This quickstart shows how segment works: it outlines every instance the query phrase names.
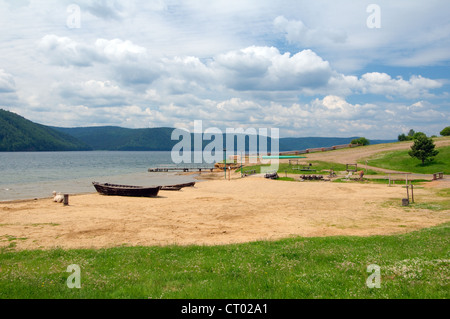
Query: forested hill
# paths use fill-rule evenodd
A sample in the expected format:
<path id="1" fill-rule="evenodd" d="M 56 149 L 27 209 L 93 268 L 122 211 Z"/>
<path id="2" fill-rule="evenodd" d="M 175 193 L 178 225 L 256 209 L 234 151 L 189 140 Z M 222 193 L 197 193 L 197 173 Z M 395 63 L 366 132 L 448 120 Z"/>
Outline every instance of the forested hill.
<path id="1" fill-rule="evenodd" d="M 171 151 L 180 140 L 171 140 L 171 134 L 174 129 L 169 127 L 133 129 L 111 126 L 64 128 L 46 126 L 32 122 L 14 113 L 0 109 L 0 151 L 70 151 L 93 150 L 124 151 Z M 279 151 L 287 151 L 304 150 L 309 148 L 326 147 L 350 143 L 355 137 L 342 138 L 326 137 L 292 137 L 292 138 L 279 138 Z M 371 144 L 395 142 L 382 140 L 370 140 Z M 235 151 L 242 151 L 237 148 L 238 144 L 237 137 L 235 137 Z M 191 148 L 194 149 L 194 138 L 191 134 Z M 248 151 L 249 139 L 247 135 L 245 144 Z M 202 143 L 203 147 L 212 142 L 208 140 Z M 226 139 L 222 136 L 224 147 L 226 147 Z M 269 139 L 267 143 L 269 152 L 271 143 Z"/>
<path id="2" fill-rule="evenodd" d="M 0 109 L 0 151 L 9 151 L 13 152 L 22 151 L 72 151 L 91 150 L 92 148 L 74 137 L 52 129 L 46 126 L 32 122 L 14 113 Z"/>
<path id="3" fill-rule="evenodd" d="M 171 140 L 171 135 L 174 128 L 159 128 L 131 129 L 109 126 L 103 127 L 95 127 L 61 128 L 55 127 L 53 129 L 69 134 L 87 144 L 96 150 L 138 151 L 171 151 L 174 145 L 180 142 L 180 140 Z M 330 137 L 296 137 L 292 138 L 279 138 L 279 151 L 286 151 L 304 150 L 310 148 L 325 147 L 329 147 L 337 145 L 348 144 L 354 139 L 359 137 L 338 138 Z M 394 140 L 370 140 L 370 144 L 375 144 L 395 142 Z M 235 136 L 235 151 L 241 151 L 238 147 L 238 140 Z M 191 149 L 194 150 L 194 137 L 191 133 Z M 270 151 L 271 140 L 267 139 L 267 151 Z M 212 141 L 204 140 L 202 144 L 203 148 Z M 226 146 L 226 139 L 223 134 L 222 139 L 224 149 Z M 246 140 L 246 151 L 248 151 L 249 139 L 247 135 Z"/>
<path id="4" fill-rule="evenodd" d="M 171 141 L 171 135 L 174 128 L 157 128 L 133 129 L 111 126 L 104 126 L 100 127 L 88 127 L 68 128 L 52 127 L 53 129 L 72 136 L 89 145 L 96 150 L 129 151 L 171 151 L 173 146 L 179 141 Z"/>

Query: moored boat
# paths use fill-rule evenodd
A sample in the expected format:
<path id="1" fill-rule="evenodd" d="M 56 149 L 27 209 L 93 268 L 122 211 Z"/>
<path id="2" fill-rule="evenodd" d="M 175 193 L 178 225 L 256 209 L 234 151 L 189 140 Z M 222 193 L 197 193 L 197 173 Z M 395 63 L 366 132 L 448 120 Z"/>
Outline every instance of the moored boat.
<path id="1" fill-rule="evenodd" d="M 178 191 L 183 187 L 171 186 L 163 186 L 162 185 L 161 190 L 166 191 Z"/>
<path id="2" fill-rule="evenodd" d="M 99 194 L 105 195 L 120 196 L 143 197 L 153 197 L 157 196 L 161 186 L 146 187 L 142 186 L 121 185 L 115 184 L 105 183 L 101 183 L 93 182 L 93 184 Z"/>

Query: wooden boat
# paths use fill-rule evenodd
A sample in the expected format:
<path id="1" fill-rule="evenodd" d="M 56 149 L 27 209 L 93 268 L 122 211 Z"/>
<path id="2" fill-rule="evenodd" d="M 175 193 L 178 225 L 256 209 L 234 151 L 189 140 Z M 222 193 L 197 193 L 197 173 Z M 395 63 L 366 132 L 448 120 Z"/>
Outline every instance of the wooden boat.
<path id="1" fill-rule="evenodd" d="M 123 196 L 140 197 L 153 197 L 157 196 L 162 186 L 150 187 L 123 185 L 104 183 L 105 184 L 93 182 L 94 187 L 96 188 L 97 192 L 103 195 Z"/>
<path id="2" fill-rule="evenodd" d="M 169 186 L 163 186 L 162 185 L 161 190 L 166 191 L 178 191 L 183 187 L 172 186 L 173 185 Z"/>
<path id="3" fill-rule="evenodd" d="M 165 190 L 176 191 L 181 189 L 185 187 L 193 187 L 195 184 L 195 182 L 191 182 L 187 183 L 179 184 L 163 186 L 162 185 L 161 190 Z"/>

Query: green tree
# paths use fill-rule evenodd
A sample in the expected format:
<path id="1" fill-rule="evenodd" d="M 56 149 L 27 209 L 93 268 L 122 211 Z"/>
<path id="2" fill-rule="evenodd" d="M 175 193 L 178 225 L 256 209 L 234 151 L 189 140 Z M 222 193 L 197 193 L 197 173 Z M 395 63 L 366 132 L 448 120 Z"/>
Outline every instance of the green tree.
<path id="1" fill-rule="evenodd" d="M 419 135 L 417 139 L 413 141 L 415 142 L 414 143 L 411 147 L 411 149 L 408 153 L 411 157 L 416 158 L 421 160 L 423 165 L 425 162 L 425 160 L 430 160 L 439 153 L 435 148 L 435 144 L 431 138 L 426 137 L 426 135 Z"/>
<path id="2" fill-rule="evenodd" d="M 412 139 L 415 140 L 420 136 L 425 136 L 426 138 L 426 134 L 422 132 L 417 132 L 413 135 Z"/>
<path id="3" fill-rule="evenodd" d="M 398 141 L 406 141 L 410 140 L 410 137 L 406 135 L 403 133 L 398 136 Z"/>
<path id="4" fill-rule="evenodd" d="M 445 128 L 440 132 L 441 137 L 442 136 L 450 136 L 450 126 L 449 126 Z"/>
<path id="5" fill-rule="evenodd" d="M 359 144 L 363 145 L 363 146 L 371 144 L 370 143 L 370 141 L 364 137 L 359 137 L 361 138 L 353 139 L 351 142 L 351 144 Z"/>
<path id="6" fill-rule="evenodd" d="M 416 132 L 412 129 L 411 128 L 408 134 L 408 135 L 410 138 L 411 139 L 412 139 L 415 133 Z"/>

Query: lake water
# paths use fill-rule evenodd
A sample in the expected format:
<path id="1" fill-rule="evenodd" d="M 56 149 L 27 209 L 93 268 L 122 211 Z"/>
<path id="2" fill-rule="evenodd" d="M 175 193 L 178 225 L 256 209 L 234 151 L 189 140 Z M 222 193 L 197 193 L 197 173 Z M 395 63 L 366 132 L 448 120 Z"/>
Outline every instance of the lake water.
<path id="1" fill-rule="evenodd" d="M 26 152 L 0 153 L 0 201 L 35 198 L 50 197 L 53 191 L 72 194 L 77 193 L 88 193 L 95 192 L 95 188 L 91 185 L 93 181 L 146 186 L 167 185 L 187 182 L 195 180 L 193 176 L 185 176 L 174 173 L 149 173 L 147 168 L 163 165 L 174 165 L 171 156 L 171 152 L 125 152 L 94 151 L 90 152 Z"/>

